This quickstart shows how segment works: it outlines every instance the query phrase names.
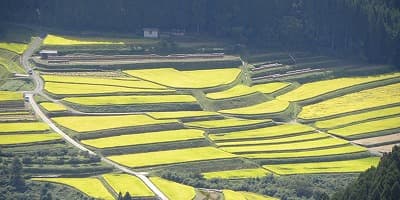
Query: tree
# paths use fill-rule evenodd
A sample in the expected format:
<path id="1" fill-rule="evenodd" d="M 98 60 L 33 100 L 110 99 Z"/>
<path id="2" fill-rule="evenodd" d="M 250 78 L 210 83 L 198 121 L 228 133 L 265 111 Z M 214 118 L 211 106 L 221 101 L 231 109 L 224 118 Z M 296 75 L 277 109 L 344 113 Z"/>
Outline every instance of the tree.
<path id="1" fill-rule="evenodd" d="M 10 176 L 9 183 L 10 185 L 15 187 L 18 191 L 23 191 L 25 188 L 25 181 L 23 177 L 22 178 L 22 173 L 23 167 L 21 162 L 19 158 L 18 157 L 14 157 L 14 158 L 11 165 L 10 172 Z"/>
<path id="2" fill-rule="evenodd" d="M 126 192 L 123 198 L 123 200 L 132 200 L 132 198 L 129 192 Z"/>
<path id="3" fill-rule="evenodd" d="M 400 199 L 400 186 L 399 181 L 395 181 L 397 182 L 392 186 L 391 191 L 391 198 L 392 200 L 399 199 Z"/>
<path id="4" fill-rule="evenodd" d="M 121 191 L 120 193 L 119 191 L 117 200 L 123 200 L 123 197 Z"/>

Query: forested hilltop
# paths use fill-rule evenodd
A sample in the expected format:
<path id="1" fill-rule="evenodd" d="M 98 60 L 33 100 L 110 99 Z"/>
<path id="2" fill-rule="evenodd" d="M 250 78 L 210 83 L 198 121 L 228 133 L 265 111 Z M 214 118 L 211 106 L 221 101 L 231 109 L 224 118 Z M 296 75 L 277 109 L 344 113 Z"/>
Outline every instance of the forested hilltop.
<path id="1" fill-rule="evenodd" d="M 344 55 L 356 55 L 362 57 L 371 62 L 400 63 L 400 2 L 396 0 L 256 0 L 247 1 L 235 0 L 141 0 L 83 0 L 6 0 L 0 2 L 0 19 L 6 22 L 26 23 L 72 30 L 106 30 L 132 32 L 140 30 L 144 27 L 157 27 L 165 30 L 174 29 L 184 29 L 190 32 L 197 32 L 205 34 L 234 39 L 240 43 L 265 48 L 272 48 L 281 47 L 292 50 L 298 48 L 313 50 L 326 49 Z"/>

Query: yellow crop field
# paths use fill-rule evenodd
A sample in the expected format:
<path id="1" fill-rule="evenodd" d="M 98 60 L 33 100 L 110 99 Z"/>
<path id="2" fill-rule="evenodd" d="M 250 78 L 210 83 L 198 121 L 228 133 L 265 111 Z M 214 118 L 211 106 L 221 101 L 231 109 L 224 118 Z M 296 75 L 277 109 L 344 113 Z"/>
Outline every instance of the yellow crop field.
<path id="1" fill-rule="evenodd" d="M 0 145 L 20 144 L 30 143 L 39 142 L 50 141 L 54 140 L 61 139 L 60 135 L 54 133 L 50 133 L 48 134 L 22 134 L 4 135 L 0 135 Z"/>
<path id="2" fill-rule="evenodd" d="M 367 158 L 351 160 L 340 161 L 322 162 L 302 163 L 284 164 L 268 165 L 264 165 L 263 167 L 276 173 L 282 175 L 300 174 L 321 173 L 343 173 L 358 172 L 362 172 L 366 170 L 372 166 L 377 166 L 380 160 L 380 157 L 371 157 Z"/>
<path id="3" fill-rule="evenodd" d="M 141 104 L 146 104 L 169 103 L 196 103 L 196 99 L 192 96 L 188 95 L 133 95 L 131 96 L 107 96 L 85 97 L 75 97 L 65 98 L 62 100 L 72 103 L 90 106 L 103 105 L 118 105 Z"/>
<path id="4" fill-rule="evenodd" d="M 52 118 L 53 121 L 62 126 L 77 132 L 86 132 L 103 130 L 110 129 L 139 126 L 152 125 L 158 124 L 178 122 L 177 120 L 156 120 L 149 117 L 145 115 L 122 115 L 120 116 L 84 116 L 64 117 L 60 117 Z"/>
<path id="5" fill-rule="evenodd" d="M 244 154 L 240 155 L 247 158 L 258 159 L 273 159 L 294 158 L 309 157 L 328 156 L 332 155 L 349 154 L 354 153 L 365 152 L 366 150 L 364 147 L 349 145 L 348 146 L 331 148 L 326 148 L 317 150 L 297 151 L 291 152 L 269 153 Z"/>
<path id="6" fill-rule="evenodd" d="M 183 141 L 187 140 L 200 139 L 204 138 L 204 131 L 192 129 L 182 129 L 180 130 L 175 130 L 143 133 L 137 134 L 123 135 L 110 137 L 106 137 L 97 139 L 83 140 L 81 141 L 83 144 L 98 148 L 105 148 L 135 145 L 150 144 L 157 143 L 179 141 Z"/>
<path id="7" fill-rule="evenodd" d="M 201 174 L 205 177 L 203 178 L 210 179 L 216 178 L 223 179 L 237 179 L 250 178 L 254 178 L 263 177 L 271 173 L 266 170 L 261 168 L 257 168 L 253 169 L 240 169 L 236 170 L 220 171 L 203 173 Z"/>
<path id="8" fill-rule="evenodd" d="M 192 187 L 177 183 L 167 180 L 157 177 L 151 177 L 150 180 L 164 193 L 167 197 L 168 198 L 172 200 L 192 200 L 196 197 L 196 192 L 194 188 Z"/>
<path id="9" fill-rule="evenodd" d="M 50 112 L 56 112 L 67 111 L 67 108 L 61 104 L 54 103 L 50 102 L 44 102 L 39 104 L 46 110 Z"/>
<path id="10" fill-rule="evenodd" d="M 49 129 L 49 128 L 45 123 L 39 122 L 14 122 L 12 123 L 0 123 L 0 134 L 8 133 L 21 132 L 39 132 L 48 131 Z"/>
<path id="11" fill-rule="evenodd" d="M 292 91 L 277 97 L 277 99 L 288 101 L 300 101 L 316 97 L 320 95 L 335 91 L 341 89 L 353 86 L 367 83 L 382 80 L 398 77 L 400 77 L 400 73 L 393 73 L 395 74 L 390 74 L 375 76 L 360 77 L 344 78 L 340 78 L 328 80 L 320 81 L 309 83 L 307 83 Z"/>
<path id="12" fill-rule="evenodd" d="M 388 105 L 398 103 L 400 103 L 400 87 L 400 83 L 395 83 L 397 84 L 393 84 L 375 88 L 362 91 L 323 101 L 319 103 L 303 107 L 301 113 L 300 111 L 299 117 L 303 119 L 314 119 L 355 111 Z"/>
<path id="13" fill-rule="evenodd" d="M 258 104 L 251 106 L 239 108 L 224 110 L 217 111 L 224 114 L 243 115 L 251 115 L 268 114 L 272 114 L 282 112 L 286 110 L 289 106 L 289 102 L 285 101 L 276 100 L 273 100 Z"/>
<path id="14" fill-rule="evenodd" d="M 66 185 L 76 189 L 86 194 L 91 197 L 98 199 L 110 200 L 114 200 L 114 198 L 108 191 L 104 186 L 99 179 L 89 177 L 91 178 L 32 178 L 31 180 L 37 181 L 48 182 Z"/>
<path id="15" fill-rule="evenodd" d="M 260 84 L 250 87 L 262 93 L 266 94 L 270 94 L 286 87 L 290 85 L 292 83 L 284 82 L 274 82 L 272 83 Z"/>
<path id="16" fill-rule="evenodd" d="M 198 121 L 185 123 L 186 126 L 199 128 L 210 129 L 222 128 L 229 127 L 243 126 L 250 125 L 261 124 L 270 122 L 273 120 L 253 120 L 234 118 L 229 118 L 227 119 L 218 120 L 202 121 Z"/>
<path id="17" fill-rule="evenodd" d="M 375 118 L 396 115 L 400 114 L 400 106 L 397 106 L 393 107 L 382 109 L 366 112 L 358 114 L 350 115 L 333 119 L 321 121 L 316 122 L 315 125 L 319 128 L 323 128 L 327 129 L 348 124 L 365 120 L 373 119 Z"/>
<path id="18" fill-rule="evenodd" d="M 394 117 L 392 118 L 391 118 L 366 122 L 345 127 L 336 129 L 330 130 L 328 132 L 335 135 L 346 137 L 364 134 L 369 133 L 382 131 L 392 129 L 400 128 L 400 117 Z"/>
<path id="19" fill-rule="evenodd" d="M 215 116 L 219 115 L 219 114 L 215 112 L 201 111 L 174 111 L 172 112 L 151 112 L 145 113 L 148 115 L 156 119 L 178 119 L 182 118 L 199 117 Z"/>
<path id="20" fill-rule="evenodd" d="M 223 190 L 224 200 L 247 200 L 247 199 L 244 195 L 239 192 L 234 191 L 230 190 L 225 190 L 227 189 Z"/>
<path id="21" fill-rule="evenodd" d="M 278 200 L 278 199 L 273 197 L 265 196 L 259 194 L 248 192 L 239 192 L 248 200 Z"/>
<path id="22" fill-rule="evenodd" d="M 111 160 L 126 166 L 133 167 L 142 167 L 162 165 L 195 161 L 212 160 L 217 159 L 232 158 L 236 157 L 235 155 L 225 152 L 213 147 L 201 147 L 197 148 L 192 148 L 172 150 L 143 153 L 133 154 L 119 155 L 107 157 Z"/>
<path id="23" fill-rule="evenodd" d="M 348 144 L 348 141 L 340 139 L 335 138 L 331 137 L 333 138 L 327 138 L 316 140 L 302 142 L 302 141 L 298 142 L 288 143 L 279 144 L 263 145 L 253 145 L 245 146 L 225 147 L 221 147 L 222 150 L 232 153 L 240 153 L 261 152 L 265 152 L 284 151 L 282 150 L 289 151 L 294 151 L 310 149 L 324 147 L 330 147 L 332 146 Z"/>
<path id="24" fill-rule="evenodd" d="M 0 42 L 0 49 L 6 49 L 6 50 L 14 52 L 18 54 L 22 54 L 27 48 L 28 46 L 27 44 L 19 43 L 10 43 Z"/>
<path id="25" fill-rule="evenodd" d="M 13 101 L 22 100 L 23 98 L 23 97 L 22 93 L 6 91 L 0 91 L 0 102 L 3 101 Z"/>
<path id="26" fill-rule="evenodd" d="M 197 89 L 214 87 L 231 83 L 237 78 L 241 71 L 239 68 L 216 69 L 206 70 L 180 71 L 172 68 L 161 68 L 157 69 L 130 70 L 124 72 L 134 77 L 136 77 L 163 85 L 175 88 L 192 88 Z"/>
<path id="27" fill-rule="evenodd" d="M 256 90 L 255 90 L 248 86 L 244 85 L 237 85 L 227 90 L 219 92 L 211 93 L 206 94 L 206 97 L 210 99 L 216 100 L 221 99 L 226 99 L 243 96 L 252 94 L 258 91 Z"/>
<path id="28" fill-rule="evenodd" d="M 173 91 L 173 90 L 148 89 L 120 87 L 115 86 L 97 85 L 81 84 L 69 83 L 47 82 L 45 84 L 45 90 L 50 93 L 58 95 L 81 95 L 94 94 L 117 93 L 139 93 L 137 92 L 143 93 L 147 92 L 156 93 L 160 93 L 164 92 Z"/>
<path id="29" fill-rule="evenodd" d="M 82 76 L 76 76 L 54 75 L 42 75 L 41 77 L 47 82 L 70 83 L 84 84 L 95 85 L 101 85 L 112 86 L 125 87 L 141 89 L 168 89 L 164 86 L 163 86 L 153 83 L 146 81 L 140 80 L 133 78 L 126 78 L 122 79 L 112 78 L 88 77 Z"/>
<path id="30" fill-rule="evenodd" d="M 329 137 L 329 135 L 324 133 L 312 133 L 310 134 L 300 135 L 294 136 L 290 136 L 281 138 L 273 139 L 259 139 L 255 138 L 255 140 L 244 141 L 224 142 L 216 143 L 218 147 L 231 146 L 236 146 L 241 145 L 239 146 L 249 145 L 274 144 L 281 143 L 285 143 L 301 141 L 308 140 L 315 140 Z"/>
<path id="31" fill-rule="evenodd" d="M 138 177 L 127 174 L 104 174 L 102 176 L 117 194 L 120 192 L 124 195 L 128 191 L 130 195 L 134 197 L 150 197 L 155 196 L 153 192 L 141 181 Z"/>
<path id="32" fill-rule="evenodd" d="M 46 45 L 98 45 L 117 44 L 124 44 L 123 42 L 97 41 L 93 41 L 88 39 L 80 38 L 73 38 L 69 37 L 59 36 L 48 34 L 46 38 L 44 39 L 43 44 Z"/>
<path id="33" fill-rule="evenodd" d="M 212 140 L 217 141 L 229 140 L 244 139 L 262 138 L 275 137 L 287 137 L 287 135 L 291 135 L 292 134 L 310 132 L 315 130 L 314 128 L 301 124 L 282 124 L 284 125 L 280 125 L 268 127 L 257 129 L 240 131 L 236 132 L 232 132 L 228 134 L 210 134 L 209 136 Z"/>

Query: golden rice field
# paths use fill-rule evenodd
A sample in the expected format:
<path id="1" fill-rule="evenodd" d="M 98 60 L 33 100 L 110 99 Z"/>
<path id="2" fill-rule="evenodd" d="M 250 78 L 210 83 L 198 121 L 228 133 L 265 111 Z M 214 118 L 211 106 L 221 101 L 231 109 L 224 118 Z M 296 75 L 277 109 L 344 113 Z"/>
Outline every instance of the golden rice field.
<path id="1" fill-rule="evenodd" d="M 300 124 L 282 124 L 284 125 L 280 125 L 256 129 L 233 132 L 225 134 L 210 134 L 209 136 L 212 140 L 217 141 L 233 140 L 244 139 L 268 138 L 273 137 L 286 137 L 289 135 L 299 133 L 301 133 L 312 132 L 316 130 L 312 127 L 306 125 Z"/>
<path id="2" fill-rule="evenodd" d="M 299 118 L 306 119 L 316 119 L 335 115 L 345 113 L 382 106 L 398 103 L 400 103 L 400 87 L 400 83 L 383 86 L 354 93 L 331 99 L 314 104 L 303 107 L 299 115 Z"/>
<path id="3" fill-rule="evenodd" d="M 347 88 L 353 86 L 372 82 L 382 80 L 398 77 L 400 77 L 400 73 L 395 73 L 393 74 L 388 74 L 376 76 L 358 77 L 344 78 L 340 78 L 315 82 L 303 84 L 299 88 L 277 97 L 277 99 L 294 102 L 295 101 L 300 101 L 316 97 L 320 95 L 335 91 L 340 89 Z"/>
<path id="4" fill-rule="evenodd" d="M 95 41 L 90 39 L 80 38 L 74 38 L 70 37 L 58 36 L 50 34 L 48 34 L 44 40 L 43 43 L 45 45 L 66 45 L 64 46 L 73 45 L 98 45 L 117 44 L 124 44 L 123 42 L 119 42 L 101 41 Z"/>
<path id="5" fill-rule="evenodd" d="M 67 102 L 84 105 L 89 106 L 93 106 L 116 105 L 123 105 L 142 104 L 146 104 L 169 103 L 196 103 L 196 99 L 190 95 L 134 95 L 130 96 L 106 96 L 84 97 L 74 97 L 64 98 L 63 100 Z"/>
<path id="6" fill-rule="evenodd" d="M 285 101 L 276 100 L 273 100 L 258 104 L 251 106 L 246 107 L 238 108 L 223 110 L 217 111 L 224 114 L 239 115 L 253 115 L 272 114 L 282 112 L 286 110 L 289 106 L 289 102 Z"/>
<path id="7" fill-rule="evenodd" d="M 116 86 L 98 85 L 83 84 L 69 83 L 47 82 L 45 84 L 45 90 L 50 93 L 57 95 L 79 95 L 96 94 L 119 93 L 158 93 L 171 92 L 175 90 L 146 89 L 136 88 L 120 87 Z"/>
<path id="8" fill-rule="evenodd" d="M 56 103 L 50 102 L 42 102 L 44 103 L 40 103 L 40 107 L 41 106 L 46 110 L 49 112 L 60 112 L 67 111 L 67 109 L 64 105 Z"/>
<path id="9" fill-rule="evenodd" d="M 206 94 L 206 97 L 210 99 L 217 100 L 233 98 L 243 96 L 252 94 L 258 91 L 256 90 L 255 90 L 248 86 L 240 84 L 241 85 L 237 85 L 227 90 L 219 92 L 211 93 Z"/>
<path id="10" fill-rule="evenodd" d="M 4 145 L 21 144 L 50 141 L 61 139 L 61 136 L 57 134 L 53 133 L 50 133 L 46 134 L 22 134 L 4 135 L 0 135 L 0 145 Z"/>
<path id="11" fill-rule="evenodd" d="M 133 88 L 140 89 L 168 89 L 164 86 L 163 86 L 153 83 L 146 81 L 140 80 L 133 78 L 113 78 L 93 77 L 77 76 L 55 75 L 42 75 L 41 77 L 43 78 L 45 82 L 71 83 L 85 84 L 94 85 L 98 85 L 113 86 Z"/>
<path id="12" fill-rule="evenodd" d="M 128 191 L 130 195 L 134 197 L 150 197 L 155 196 L 153 192 L 141 181 L 138 177 L 127 174 L 104 174 L 102 176 L 111 187 L 117 194 L 121 192 L 124 195 Z"/>
<path id="13" fill-rule="evenodd" d="M 157 69 L 151 69 L 133 70 L 123 71 L 132 76 L 157 83 L 163 85 L 175 88 L 191 88 L 195 89 L 208 88 L 224 85 L 231 83 L 238 77 L 241 71 L 239 68 L 215 69 L 207 70 L 203 70 L 181 71 L 171 68 L 161 68 Z"/>
<path id="14" fill-rule="evenodd" d="M 62 126 L 76 132 L 89 132 L 102 130 L 123 128 L 130 127 L 151 125 L 178 122 L 177 120 L 156 120 L 145 115 L 122 115 L 120 116 L 85 116 L 63 117 L 58 117 L 52 118 L 53 121 Z"/>
<path id="15" fill-rule="evenodd" d="M 6 91 L 0 91 L 0 102 L 3 101 L 13 101 L 22 100 L 23 98 L 23 97 L 22 93 Z"/>
<path id="16" fill-rule="evenodd" d="M 340 147 L 328 148 L 316 150 L 298 151 L 289 152 L 269 153 L 259 153 L 245 154 L 241 154 L 242 158 L 243 157 L 254 159 L 275 159 L 296 158 L 315 157 L 324 156 L 339 155 L 343 154 L 347 154 L 364 152 L 368 150 L 363 147 L 350 145 L 346 145 L 348 146 Z"/>
<path id="17" fill-rule="evenodd" d="M 220 171 L 203 173 L 201 174 L 205 177 L 203 178 L 210 179 L 216 178 L 223 179 L 237 179 L 252 178 L 256 178 L 263 177 L 271 173 L 262 168 L 255 168 L 253 169 L 240 169 L 234 170 Z"/>
<path id="18" fill-rule="evenodd" d="M 248 200 L 279 200 L 276 198 L 271 197 L 267 196 L 264 196 L 259 194 L 248 192 L 239 192 Z"/>
<path id="19" fill-rule="evenodd" d="M 0 134 L 14 133 L 19 132 L 39 132 L 48 131 L 49 129 L 48 125 L 44 123 L 40 122 L 13 122 L 11 123 L 0 123 Z"/>
<path id="20" fill-rule="evenodd" d="M 396 106 L 394 107 L 386 108 L 357 114 L 340 117 L 328 120 L 321 121 L 317 121 L 315 124 L 316 127 L 324 129 L 328 129 L 353 123 L 358 122 L 365 120 L 375 119 L 376 118 L 390 116 L 395 115 L 399 115 L 400 113 L 400 106 Z"/>
<path id="21" fill-rule="evenodd" d="M 265 145 L 255 145 L 241 146 L 225 147 L 221 147 L 222 150 L 232 153 L 251 153 L 264 152 L 287 151 L 294 151 L 311 149 L 325 147 L 329 147 L 347 144 L 349 143 L 348 141 L 331 137 L 332 138 L 325 138 L 317 140 L 307 141 L 301 141 L 290 143 L 277 144 Z"/>
<path id="22" fill-rule="evenodd" d="M 196 194 L 196 190 L 192 187 L 177 183 L 167 180 L 157 177 L 151 177 L 150 179 L 167 197 L 168 198 L 172 200 L 176 199 L 177 200 L 191 200 L 195 198 Z"/>
<path id="23" fill-rule="evenodd" d="M 223 190 L 224 200 L 247 200 L 247 199 L 244 195 L 239 192 L 238 192 L 231 190 L 227 190 L 225 189 Z"/>
<path id="24" fill-rule="evenodd" d="M 366 170 L 372 166 L 377 166 L 379 162 L 380 158 L 378 157 L 371 157 L 367 158 L 351 160 L 340 161 L 324 162 L 301 163 L 287 164 L 265 165 L 263 167 L 274 172 L 274 173 L 282 175 L 300 174 L 321 173 L 343 173 L 362 172 Z"/>
<path id="25" fill-rule="evenodd" d="M 281 138 L 271 139 L 259 139 L 242 141 L 224 142 L 216 142 L 217 146 L 221 147 L 230 146 L 235 146 L 256 145 L 260 145 L 264 144 L 265 145 L 269 144 L 290 143 L 299 141 L 312 140 L 316 140 L 330 137 L 328 134 L 315 132 L 317 133 L 312 133 L 303 135 L 289 136 Z"/>
<path id="26" fill-rule="evenodd" d="M 273 121 L 268 119 L 266 120 L 253 120 L 234 118 L 229 118 L 227 119 L 216 120 L 202 121 L 198 121 L 185 123 L 185 126 L 198 128 L 209 129 L 213 129 L 229 127 L 233 127 L 250 125 L 263 124 L 268 123 Z"/>
<path id="27" fill-rule="evenodd" d="M 48 182 L 66 185 L 76 189 L 80 191 L 93 198 L 99 199 L 110 200 L 114 200 L 114 197 L 110 194 L 106 188 L 99 179 L 90 177 L 88 178 L 32 178 L 31 180 L 37 181 Z"/>
<path id="28" fill-rule="evenodd" d="M 22 54 L 27 48 L 28 46 L 27 44 L 19 43 L 12 43 L 0 42 L 0 49 L 3 49 L 14 52 L 18 54 Z"/>
<path id="29" fill-rule="evenodd" d="M 400 128 L 400 117 L 392 117 L 394 118 L 390 118 L 379 120 L 371 121 L 344 127 L 343 128 L 333 129 L 328 131 L 329 133 L 340 136 L 345 137 L 349 137 L 359 135 L 376 132 L 388 130 L 393 129 Z"/>
<path id="30" fill-rule="evenodd" d="M 143 153 L 131 154 L 111 156 L 107 158 L 113 161 L 129 167 L 137 168 L 140 167 L 148 167 L 152 166 L 163 165 L 196 161 L 212 160 L 217 159 L 233 158 L 236 157 L 235 155 L 225 152 L 213 147 L 199 147 L 197 148 L 192 148 L 172 150 L 162 151 Z"/>
<path id="31" fill-rule="evenodd" d="M 216 116 L 219 114 L 215 112 L 201 111 L 174 111 L 172 112 L 151 112 L 145 113 L 148 115 L 153 118 L 158 119 L 179 119 L 183 118 L 200 117 Z"/>
<path id="32" fill-rule="evenodd" d="M 182 129 L 180 130 L 175 130 L 155 132 L 151 132 L 145 133 L 124 135 L 109 137 L 100 138 L 96 139 L 84 140 L 80 141 L 84 144 L 97 148 L 105 148 L 126 146 L 135 145 L 151 144 L 158 143 L 169 142 L 190 140 L 199 139 L 204 139 L 204 131 L 192 129 Z"/>
<path id="33" fill-rule="evenodd" d="M 287 87 L 290 85 L 291 85 L 291 83 L 285 82 L 272 82 L 274 83 L 258 84 L 251 87 L 251 88 L 256 90 L 262 93 L 267 94 L 271 94 L 277 91 Z"/>

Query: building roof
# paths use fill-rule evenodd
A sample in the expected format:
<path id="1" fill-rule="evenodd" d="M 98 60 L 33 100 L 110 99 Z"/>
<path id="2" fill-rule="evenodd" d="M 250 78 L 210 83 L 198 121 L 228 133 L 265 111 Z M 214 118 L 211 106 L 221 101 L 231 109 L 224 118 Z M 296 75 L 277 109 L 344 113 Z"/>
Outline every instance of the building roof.
<path id="1" fill-rule="evenodd" d="M 159 29 L 157 28 L 143 28 L 143 31 L 159 31 Z"/>
<path id="2" fill-rule="evenodd" d="M 59 52 L 56 50 L 42 50 L 38 53 L 43 54 L 56 54 Z"/>

